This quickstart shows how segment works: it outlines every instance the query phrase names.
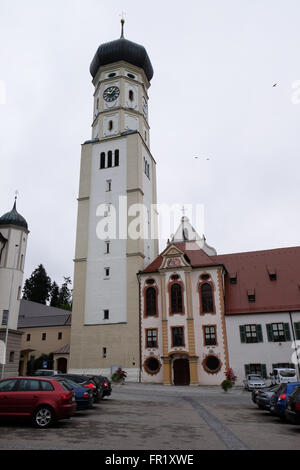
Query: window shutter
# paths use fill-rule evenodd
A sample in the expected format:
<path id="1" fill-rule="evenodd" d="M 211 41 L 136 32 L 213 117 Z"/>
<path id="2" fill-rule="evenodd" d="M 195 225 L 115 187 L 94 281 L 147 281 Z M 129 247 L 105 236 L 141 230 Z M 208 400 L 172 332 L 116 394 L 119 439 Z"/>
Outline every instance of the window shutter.
<path id="1" fill-rule="evenodd" d="M 263 342 L 263 338 L 262 327 L 261 325 L 256 325 L 257 338 L 257 342 Z"/>
<path id="2" fill-rule="evenodd" d="M 266 327 L 267 331 L 268 341 L 270 342 L 274 341 L 273 336 L 273 331 L 272 324 L 267 324 Z"/>
<path id="3" fill-rule="evenodd" d="M 265 379 L 267 379 L 267 371 L 266 364 L 261 364 L 261 369 L 262 377 Z"/>
<path id="4" fill-rule="evenodd" d="M 240 329 L 240 333 L 241 343 L 245 343 L 246 341 L 245 327 L 244 325 L 240 325 L 239 328 Z"/>
<path id="5" fill-rule="evenodd" d="M 291 337 L 289 323 L 284 323 L 285 339 L 287 341 L 291 341 Z"/>
<path id="6" fill-rule="evenodd" d="M 295 330 L 295 334 L 296 340 L 300 340 L 300 322 L 296 322 L 298 323 L 294 323 Z"/>
<path id="7" fill-rule="evenodd" d="M 247 364 L 243 367 L 245 367 L 245 374 L 247 378 L 247 375 L 251 373 L 251 369 L 249 364 Z"/>

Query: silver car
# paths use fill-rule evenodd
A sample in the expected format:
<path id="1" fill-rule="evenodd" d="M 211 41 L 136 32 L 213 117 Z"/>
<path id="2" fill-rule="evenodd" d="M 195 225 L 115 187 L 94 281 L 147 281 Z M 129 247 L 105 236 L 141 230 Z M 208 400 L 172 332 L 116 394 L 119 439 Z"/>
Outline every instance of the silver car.
<path id="1" fill-rule="evenodd" d="M 244 383 L 245 389 L 251 391 L 255 389 L 261 389 L 266 387 L 266 384 L 263 378 L 258 374 L 249 374 L 244 381 Z"/>

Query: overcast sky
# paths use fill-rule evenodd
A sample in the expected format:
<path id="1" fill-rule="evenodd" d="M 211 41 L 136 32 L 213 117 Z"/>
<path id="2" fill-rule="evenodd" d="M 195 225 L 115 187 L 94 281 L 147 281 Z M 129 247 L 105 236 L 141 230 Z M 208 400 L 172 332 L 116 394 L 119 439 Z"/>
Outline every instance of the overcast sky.
<path id="1" fill-rule="evenodd" d="M 134 0 L 107 2 L 96 0 L 0 0 L 0 96 L 2 100 L 0 107 L 0 215 L 12 208 L 15 190 L 19 190 L 18 211 L 27 219 L 30 231 L 24 278 L 28 277 L 39 263 L 43 263 L 51 278 L 61 284 L 64 275 L 73 277 L 73 267 L 81 143 L 91 137 L 93 94 L 89 65 L 99 44 L 120 37 L 120 13 L 126 12 L 125 37 L 146 47 L 154 69 L 150 90 L 149 115 L 151 130 L 151 151 L 157 163 L 158 199 L 159 203 L 203 204 L 205 209 L 205 233 L 207 240 L 220 254 L 300 245 L 299 199 L 300 177 L 300 104 L 295 97 L 297 82 L 300 78 L 299 46 L 300 42 L 300 0 L 189 0 L 185 2 L 171 0 L 144 2 Z M 6 100 L 3 104 L 3 86 L 6 90 Z"/>

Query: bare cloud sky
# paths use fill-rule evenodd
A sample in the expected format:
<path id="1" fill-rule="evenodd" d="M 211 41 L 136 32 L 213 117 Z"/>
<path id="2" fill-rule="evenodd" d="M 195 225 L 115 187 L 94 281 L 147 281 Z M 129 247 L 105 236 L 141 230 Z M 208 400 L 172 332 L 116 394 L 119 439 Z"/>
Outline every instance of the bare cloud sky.
<path id="1" fill-rule="evenodd" d="M 300 4 L 298 0 L 236 0 L 154 1 L 147 5 L 137 0 L 106 2 L 99 0 L 0 0 L 0 156 L 1 160 L 0 215 L 12 208 L 15 189 L 19 189 L 18 210 L 28 221 L 30 232 L 25 270 L 25 278 L 42 262 L 52 279 L 61 284 L 63 275 L 73 276 L 73 267 L 81 143 L 91 137 L 93 94 L 89 65 L 99 44 L 120 37 L 120 12 L 126 11 L 125 37 L 145 46 L 155 69 L 150 90 L 149 116 L 151 129 L 151 151 L 157 162 L 158 202 L 169 204 L 205 204 L 205 234 L 208 242 L 220 253 L 255 250 L 299 245 L 300 131 L 300 104 L 297 100 L 300 76 L 299 48 L 300 40 L 299 18 Z"/>

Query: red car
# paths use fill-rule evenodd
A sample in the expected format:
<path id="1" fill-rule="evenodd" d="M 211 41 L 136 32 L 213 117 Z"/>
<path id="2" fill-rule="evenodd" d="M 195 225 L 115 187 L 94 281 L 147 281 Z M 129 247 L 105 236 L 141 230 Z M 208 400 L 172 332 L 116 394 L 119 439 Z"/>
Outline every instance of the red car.
<path id="1" fill-rule="evenodd" d="M 76 411 L 75 395 L 73 390 L 66 382 L 39 377 L 12 377 L 0 380 L 0 417 L 16 416 L 25 417 L 30 417 L 35 427 L 44 428 L 48 427 L 57 420 L 71 417 Z"/>

